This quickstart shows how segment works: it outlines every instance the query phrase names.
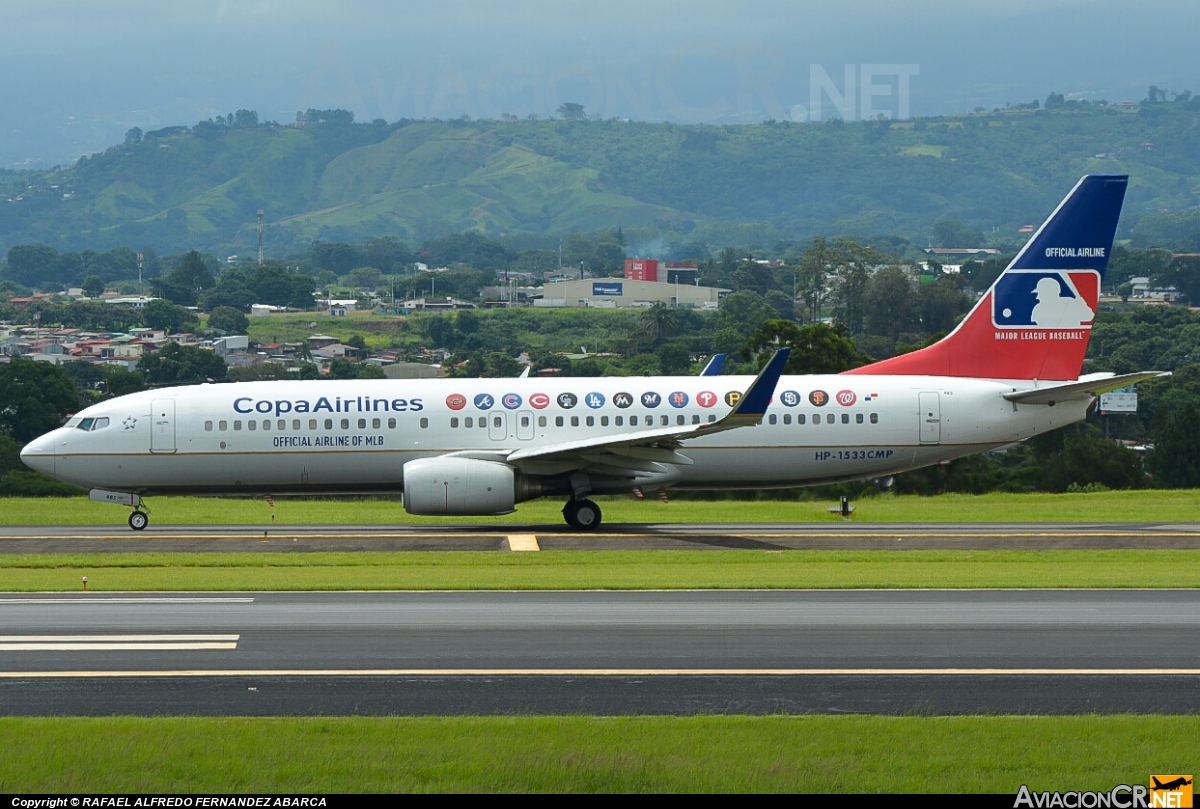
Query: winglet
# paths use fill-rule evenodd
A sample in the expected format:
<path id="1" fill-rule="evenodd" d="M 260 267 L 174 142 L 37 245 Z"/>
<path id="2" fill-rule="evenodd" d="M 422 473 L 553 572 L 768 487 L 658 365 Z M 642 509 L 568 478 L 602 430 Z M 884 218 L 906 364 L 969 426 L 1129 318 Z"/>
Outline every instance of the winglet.
<path id="1" fill-rule="evenodd" d="M 723 353 L 719 353 L 712 356 L 700 374 L 700 376 L 716 376 L 720 375 L 722 369 L 727 355 Z"/>
<path id="2" fill-rule="evenodd" d="M 790 347 L 777 350 L 734 407 L 725 417 L 714 423 L 701 425 L 701 432 L 721 431 L 761 421 L 766 412 L 790 354 Z"/>

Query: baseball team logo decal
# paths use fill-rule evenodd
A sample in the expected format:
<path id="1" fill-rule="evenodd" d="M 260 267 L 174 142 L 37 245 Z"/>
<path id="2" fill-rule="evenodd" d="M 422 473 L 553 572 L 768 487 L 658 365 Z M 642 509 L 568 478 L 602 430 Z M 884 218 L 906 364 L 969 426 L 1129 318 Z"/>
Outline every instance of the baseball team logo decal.
<path id="1" fill-rule="evenodd" d="M 717 396 L 714 392 L 708 391 L 701 391 L 696 396 L 696 401 L 701 407 L 710 408 L 714 406 L 718 400 Z"/>
<path id="2" fill-rule="evenodd" d="M 808 397 L 809 402 L 813 405 L 819 407 L 823 406 L 829 402 L 829 396 L 825 391 L 819 390 L 815 390 L 810 393 Z"/>
<path id="3" fill-rule="evenodd" d="M 494 399 L 490 394 L 482 393 L 474 396 L 474 404 L 477 409 L 484 410 L 488 410 L 494 406 Z"/>
<path id="4" fill-rule="evenodd" d="M 613 404 L 617 407 L 623 409 L 631 407 L 634 401 L 633 397 L 630 393 L 624 392 L 619 392 L 613 395 Z"/>
<path id="5" fill-rule="evenodd" d="M 731 406 L 735 406 L 742 396 L 741 391 L 728 391 L 724 398 L 727 405 Z"/>
<path id="6" fill-rule="evenodd" d="M 590 392 L 583 399 L 589 408 L 596 409 L 603 407 L 605 400 L 604 395 L 597 392 Z"/>
<path id="7" fill-rule="evenodd" d="M 688 404 L 689 398 L 685 392 L 677 391 L 669 395 L 668 400 L 672 407 L 679 408 L 683 408 Z"/>
<path id="8" fill-rule="evenodd" d="M 529 404 L 536 409 L 543 409 L 549 406 L 550 402 L 549 396 L 543 393 L 535 393 L 529 396 Z"/>
<path id="9" fill-rule="evenodd" d="M 795 407 L 799 405 L 801 401 L 800 393 L 790 390 L 785 390 L 780 395 L 780 400 L 783 405 L 787 407 Z"/>
<path id="10" fill-rule="evenodd" d="M 559 406 L 565 409 L 570 409 L 577 405 L 578 399 L 573 393 L 565 392 L 559 394 L 556 400 Z"/>
<path id="11" fill-rule="evenodd" d="M 522 403 L 522 397 L 515 393 L 506 393 L 502 399 L 502 404 L 506 409 L 513 410 L 519 407 Z"/>
<path id="12" fill-rule="evenodd" d="M 446 400 L 446 404 L 449 409 L 456 411 L 463 409 L 466 405 L 467 401 L 464 395 L 455 393 L 448 396 Z"/>
<path id="13" fill-rule="evenodd" d="M 641 395 L 641 402 L 644 407 L 649 408 L 656 408 L 661 402 L 661 396 L 655 392 L 646 392 Z"/>
<path id="14" fill-rule="evenodd" d="M 843 406 L 851 406 L 856 402 L 857 398 L 855 392 L 848 390 L 841 390 L 836 395 L 836 399 L 839 404 Z"/>

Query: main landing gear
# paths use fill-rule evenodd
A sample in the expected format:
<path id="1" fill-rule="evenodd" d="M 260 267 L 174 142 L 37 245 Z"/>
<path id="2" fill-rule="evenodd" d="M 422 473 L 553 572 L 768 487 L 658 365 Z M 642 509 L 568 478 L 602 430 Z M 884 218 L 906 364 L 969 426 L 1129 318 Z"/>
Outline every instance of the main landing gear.
<path id="1" fill-rule="evenodd" d="M 149 522 L 148 514 L 139 509 L 132 512 L 128 519 L 128 523 L 131 529 L 136 531 L 140 531 L 146 528 Z"/>
<path id="2" fill-rule="evenodd" d="M 592 501 L 586 499 L 574 500 L 568 500 L 563 509 L 563 514 L 566 521 L 572 528 L 582 531 L 591 531 L 597 529 L 601 523 L 602 519 L 601 511 L 598 505 Z"/>

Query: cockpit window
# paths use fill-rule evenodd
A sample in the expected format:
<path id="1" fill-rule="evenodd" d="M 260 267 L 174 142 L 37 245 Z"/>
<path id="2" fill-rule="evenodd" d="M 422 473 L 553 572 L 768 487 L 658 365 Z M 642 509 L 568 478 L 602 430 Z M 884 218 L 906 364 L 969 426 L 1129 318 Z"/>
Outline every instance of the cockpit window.
<path id="1" fill-rule="evenodd" d="M 101 417 L 95 419 L 91 429 L 93 431 L 102 429 L 108 427 L 111 420 L 107 417 Z"/>
<path id="2" fill-rule="evenodd" d="M 78 429 L 86 431 L 90 430 L 95 419 L 93 418 L 83 418 L 77 425 Z"/>
<path id="3" fill-rule="evenodd" d="M 77 427 L 82 420 L 81 417 L 76 416 L 69 419 L 64 426 L 68 428 L 73 428 Z"/>

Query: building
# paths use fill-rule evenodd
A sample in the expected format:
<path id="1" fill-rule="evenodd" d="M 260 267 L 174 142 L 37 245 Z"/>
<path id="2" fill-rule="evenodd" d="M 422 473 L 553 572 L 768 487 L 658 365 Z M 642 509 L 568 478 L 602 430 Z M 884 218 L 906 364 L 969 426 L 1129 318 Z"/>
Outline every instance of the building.
<path id="1" fill-rule="evenodd" d="M 534 301 L 536 307 L 647 308 L 658 302 L 674 307 L 704 309 L 717 309 L 722 296 L 729 293 L 729 289 L 626 279 L 585 279 L 547 283 L 543 288 L 541 298 Z"/>
<path id="2" fill-rule="evenodd" d="M 659 261 L 651 259 L 627 259 L 625 262 L 624 275 L 625 279 L 640 281 L 650 281 L 654 282 L 658 281 L 658 271 Z"/>

